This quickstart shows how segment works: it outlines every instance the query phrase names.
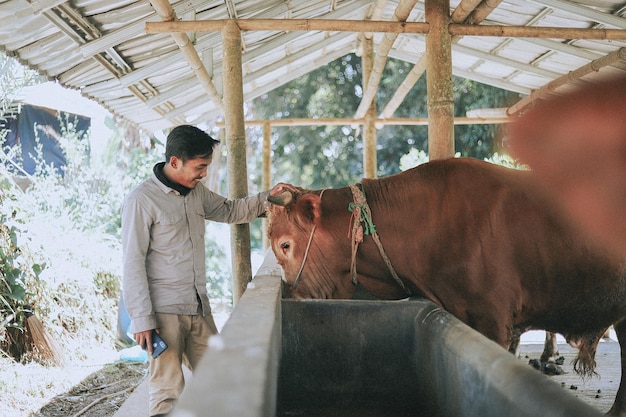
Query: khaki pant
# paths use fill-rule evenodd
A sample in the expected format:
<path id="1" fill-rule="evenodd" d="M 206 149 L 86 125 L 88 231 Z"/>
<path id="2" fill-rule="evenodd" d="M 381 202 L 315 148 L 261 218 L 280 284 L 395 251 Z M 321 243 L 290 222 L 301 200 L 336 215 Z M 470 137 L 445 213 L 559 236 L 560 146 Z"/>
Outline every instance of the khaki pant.
<path id="1" fill-rule="evenodd" d="M 161 313 L 156 314 L 157 322 L 160 329 L 160 335 L 169 347 L 156 359 L 150 359 L 149 405 L 151 416 L 158 414 L 165 414 L 171 411 L 184 388 L 183 361 L 193 371 L 208 348 L 208 340 L 211 335 L 217 334 L 217 329 L 211 313 L 203 317 L 200 310 L 198 315 L 192 316 Z"/>

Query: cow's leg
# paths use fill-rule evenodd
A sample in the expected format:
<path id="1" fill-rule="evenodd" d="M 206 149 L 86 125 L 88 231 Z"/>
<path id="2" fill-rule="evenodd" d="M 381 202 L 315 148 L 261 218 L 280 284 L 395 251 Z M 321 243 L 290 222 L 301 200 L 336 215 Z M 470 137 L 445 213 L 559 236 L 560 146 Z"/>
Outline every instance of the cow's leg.
<path id="1" fill-rule="evenodd" d="M 556 333 L 546 331 L 544 346 L 543 352 L 540 358 L 541 363 L 547 363 L 551 357 L 552 358 L 557 357 L 559 353 L 558 350 Z"/>
<path id="2" fill-rule="evenodd" d="M 521 332 L 516 330 L 515 329 L 512 333 L 510 342 L 508 350 L 511 353 L 515 355 L 515 357 L 519 357 L 520 355 L 520 344 Z"/>
<path id="3" fill-rule="evenodd" d="M 626 417 L 626 343 L 626 320 L 622 320 L 622 321 L 614 325 L 614 328 L 620 345 L 621 359 L 621 378 L 619 387 L 613 405 L 607 414 L 614 416 Z"/>

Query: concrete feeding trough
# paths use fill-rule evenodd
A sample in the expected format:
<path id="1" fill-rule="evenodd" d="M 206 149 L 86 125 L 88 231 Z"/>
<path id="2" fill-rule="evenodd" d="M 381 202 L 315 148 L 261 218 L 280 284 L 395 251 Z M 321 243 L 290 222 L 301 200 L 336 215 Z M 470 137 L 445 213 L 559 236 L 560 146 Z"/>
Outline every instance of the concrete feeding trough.
<path id="1" fill-rule="evenodd" d="M 583 417 L 603 416 L 601 412 L 579 399 L 428 300 L 416 299 L 397 301 L 357 300 L 329 300 L 297 301 L 282 298 L 280 271 L 271 252 L 234 310 L 220 335 L 210 339 L 210 349 L 170 417 L 210 416 L 215 417 L 279 417 L 296 416 L 423 417 L 554 416 Z"/>

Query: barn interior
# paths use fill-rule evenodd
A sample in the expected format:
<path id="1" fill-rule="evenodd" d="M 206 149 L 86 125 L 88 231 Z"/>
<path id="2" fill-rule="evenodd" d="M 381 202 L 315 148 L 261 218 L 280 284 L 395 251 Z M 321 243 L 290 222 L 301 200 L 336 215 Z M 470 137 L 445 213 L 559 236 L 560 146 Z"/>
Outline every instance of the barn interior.
<path id="1" fill-rule="evenodd" d="M 535 0 L 526 2 L 475 0 L 317 0 L 301 2 L 278 0 L 71 0 L 7 0 L 0 3 L 3 25 L 0 35 L 0 45 L 5 53 L 50 79 L 102 105 L 113 114 L 150 133 L 184 123 L 223 126 L 232 166 L 231 197 L 247 195 L 246 174 L 233 166 L 245 162 L 245 124 L 266 123 L 269 143 L 272 126 L 286 121 L 245 121 L 242 110 L 244 103 L 348 53 L 356 52 L 363 60 L 366 73 L 361 105 L 353 117 L 331 122 L 363 125 L 367 177 L 375 166 L 376 126 L 387 123 L 428 124 L 431 159 L 454 155 L 453 127 L 455 123 L 500 123 L 510 121 L 542 99 L 626 73 L 626 3 L 621 0 Z M 239 364 L 237 368 L 201 370 L 181 406 L 180 417 L 187 406 L 215 410 L 211 415 L 271 415 L 275 410 L 294 416 L 294 402 L 318 396 L 334 406 L 323 390 L 338 382 L 331 377 L 359 358 L 368 358 L 358 375 L 348 373 L 347 401 L 375 410 L 389 405 L 375 398 L 392 395 L 411 399 L 395 406 L 401 416 L 411 405 L 415 372 L 406 367 L 415 351 L 393 350 L 388 338 L 399 338 L 411 346 L 412 332 L 372 335 L 367 320 L 357 320 L 368 342 L 351 350 L 326 351 L 309 339 L 325 310 L 332 311 L 343 304 L 292 304 L 274 290 L 250 287 L 234 295 L 238 300 L 247 294 L 266 309 L 248 312 L 242 300 L 221 337 L 228 341 L 215 363 Z M 507 109 L 487 109 L 460 119 L 451 116 L 451 74 L 522 94 L 520 101 Z M 392 99 L 381 109 L 372 104 L 385 62 L 389 56 L 415 65 Z M 394 118 L 394 112 L 414 83 L 422 76 L 427 77 L 429 88 L 429 116 L 427 120 Z M 234 288 L 244 288 L 252 273 L 245 244 L 241 253 L 233 255 Z M 551 401 L 572 412 L 553 415 L 593 415 L 594 411 L 569 398 Z M 321 370 L 330 378 L 312 382 L 288 370 L 305 362 L 311 375 Z M 245 227 L 233 226 L 235 239 L 249 240 Z M 292 329 L 288 314 L 297 315 L 307 326 Z M 303 339 L 310 340 L 305 350 L 291 351 L 288 347 Z M 381 355 L 399 357 L 397 365 L 380 364 Z M 389 370 L 389 379 L 369 383 L 382 369 Z M 366 302 L 353 307 L 357 317 L 372 307 Z M 269 164 L 263 174 L 266 185 L 271 183 Z M 297 123 L 327 123 L 331 121 L 301 120 Z M 441 404 L 455 404 L 454 398 L 443 398 Z M 259 332 L 246 323 L 252 317 Z M 474 400 L 461 400 L 482 410 Z M 406 383 L 398 384 L 396 376 L 406 377 Z M 269 304 L 261 303 L 263 296 L 272 298 Z M 307 324 L 308 314 L 319 315 Z M 348 326 L 344 321 L 334 322 L 336 326 Z M 552 415 L 543 409 L 535 415 Z M 225 404 L 236 409 L 219 409 Z M 219 397 L 205 395 L 214 391 Z"/>

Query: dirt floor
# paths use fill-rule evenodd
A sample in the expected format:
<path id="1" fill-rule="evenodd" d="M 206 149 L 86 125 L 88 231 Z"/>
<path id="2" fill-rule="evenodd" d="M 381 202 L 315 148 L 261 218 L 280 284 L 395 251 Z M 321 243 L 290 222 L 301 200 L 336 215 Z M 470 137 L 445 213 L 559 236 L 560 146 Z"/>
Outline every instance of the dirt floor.
<path id="1" fill-rule="evenodd" d="M 573 368 L 572 363 L 578 352 L 566 344 L 558 343 L 560 354 L 564 359 L 561 368 L 565 373 L 561 375 L 546 376 L 560 385 L 570 393 L 605 413 L 610 409 L 619 386 L 621 374 L 619 345 L 615 340 L 603 339 L 599 345 L 596 357 L 597 366 L 596 371 L 597 375 L 586 379 L 577 375 Z M 522 345 L 520 352 L 520 360 L 527 362 L 530 360 L 539 358 L 543 347 L 540 343 L 533 345 Z"/>
<path id="2" fill-rule="evenodd" d="M 128 397 L 147 375 L 147 363 L 128 362 L 120 361 L 115 363 L 107 365 L 101 369 L 91 374 L 70 390 L 53 398 L 49 403 L 30 416 L 34 417 L 76 417 L 80 416 L 93 417 L 112 417 Z"/>
<path id="3" fill-rule="evenodd" d="M 113 417 L 137 386 L 148 376 L 148 363 L 117 360 L 113 360 L 109 363 L 88 374 L 78 383 L 64 392 L 53 397 L 36 411 L 19 414 L 15 414 L 15 407 L 8 415 L 4 412 L 2 400 L 0 396 L 0 417 Z M 30 391 L 45 390 L 50 383 L 41 378 L 42 367 L 20 367 L 19 372 L 21 378 L 26 381 L 41 380 L 40 387 L 30 389 Z M 213 311 L 217 328 L 221 330 L 229 315 L 229 308 L 219 307 Z M 109 360 L 114 357 L 119 358 L 119 353 L 115 354 L 108 353 L 102 355 L 100 359 Z M 77 370 L 69 367 L 68 369 L 56 371 L 63 372 L 69 375 Z M 0 385 L 3 377 L 11 377 L 2 373 L 2 368 L 0 363 Z M 27 405 L 22 404 L 22 409 L 29 409 Z M 79 377 L 73 380 L 78 381 Z"/>

